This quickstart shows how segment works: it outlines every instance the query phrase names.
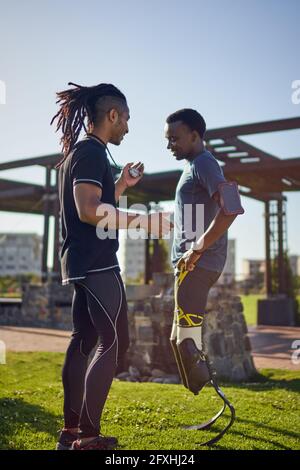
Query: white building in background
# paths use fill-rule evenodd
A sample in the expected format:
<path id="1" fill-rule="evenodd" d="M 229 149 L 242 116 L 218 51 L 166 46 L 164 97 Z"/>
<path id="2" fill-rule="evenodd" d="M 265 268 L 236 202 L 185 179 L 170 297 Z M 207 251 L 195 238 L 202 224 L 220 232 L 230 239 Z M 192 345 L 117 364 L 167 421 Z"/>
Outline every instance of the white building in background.
<path id="1" fill-rule="evenodd" d="M 265 273 L 265 260 L 259 259 L 244 259 L 243 262 L 243 266 L 242 271 L 244 280 L 245 279 L 253 279 L 260 273 Z"/>
<path id="2" fill-rule="evenodd" d="M 133 282 L 140 278 L 144 279 L 146 264 L 146 240 L 142 238 L 136 239 L 132 239 L 130 229 L 129 231 L 119 230 L 119 245 L 118 258 L 121 270 L 121 274 L 124 282 Z M 173 231 L 172 231 L 169 239 L 164 239 L 168 253 L 168 257 L 170 268 L 171 270 L 171 250 L 173 242 Z M 158 205 L 153 208 L 157 211 L 161 211 L 164 209 Z M 173 214 L 171 214 L 171 221 L 173 221 Z"/>
<path id="3" fill-rule="evenodd" d="M 226 284 L 230 284 L 236 280 L 236 240 L 234 239 L 228 239 L 227 256 L 226 262 L 224 268 L 224 269 L 218 281 L 219 283 Z"/>
<path id="4" fill-rule="evenodd" d="M 265 273 L 266 268 L 266 264 L 265 260 L 261 259 L 243 259 L 243 279 L 249 279 L 254 278 L 260 273 Z M 289 261 L 290 265 L 293 275 L 300 275 L 300 256 L 296 255 L 289 255 Z"/>
<path id="5" fill-rule="evenodd" d="M 300 276 L 300 256 L 296 255 L 290 255 L 289 257 L 290 265 L 293 275 Z"/>
<path id="6" fill-rule="evenodd" d="M 38 235 L 34 233 L 0 233 L 0 276 L 15 276 L 21 274 L 32 274 L 41 275 L 41 270 L 42 242 L 42 238 Z"/>
<path id="7" fill-rule="evenodd" d="M 145 239 L 134 239 L 130 238 L 130 230 L 126 233 L 120 231 L 120 246 L 118 254 L 122 277 L 125 283 L 130 281 L 134 281 L 141 277 L 144 277 L 145 272 L 146 248 Z"/>
<path id="8" fill-rule="evenodd" d="M 132 240 L 129 236 L 129 231 L 127 238 L 125 233 L 120 231 L 120 248 L 118 253 L 118 257 L 121 269 L 121 274 L 125 283 L 130 281 L 133 282 L 144 277 L 145 272 L 146 254 L 146 241 L 143 239 Z M 228 245 L 227 258 L 224 270 L 218 282 L 225 284 L 229 284 L 236 280 L 236 239 L 228 239 Z M 165 244 L 168 251 L 168 257 L 170 272 L 173 268 L 171 262 L 171 253 L 173 241 L 173 230 L 169 239 L 165 239 Z"/>
<path id="9" fill-rule="evenodd" d="M 130 231 L 127 232 L 127 238 L 125 231 L 120 231 L 118 258 L 121 270 L 122 277 L 125 283 L 130 281 L 133 282 L 139 279 L 144 279 L 146 264 L 146 239 L 130 239 Z M 173 230 L 170 237 L 163 240 L 168 253 L 168 258 L 169 269 L 172 270 L 171 257 L 171 252 L 173 241 Z"/>

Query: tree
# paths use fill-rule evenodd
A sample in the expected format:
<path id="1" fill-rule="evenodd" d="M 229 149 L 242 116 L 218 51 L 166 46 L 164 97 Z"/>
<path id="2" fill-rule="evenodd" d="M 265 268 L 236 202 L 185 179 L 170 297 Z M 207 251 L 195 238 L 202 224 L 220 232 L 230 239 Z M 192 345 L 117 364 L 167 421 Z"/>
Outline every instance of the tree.
<path id="1" fill-rule="evenodd" d="M 162 239 L 155 239 L 150 241 L 150 273 L 157 272 L 171 272 L 171 269 L 169 261 L 169 253 L 168 246 L 166 240 Z"/>

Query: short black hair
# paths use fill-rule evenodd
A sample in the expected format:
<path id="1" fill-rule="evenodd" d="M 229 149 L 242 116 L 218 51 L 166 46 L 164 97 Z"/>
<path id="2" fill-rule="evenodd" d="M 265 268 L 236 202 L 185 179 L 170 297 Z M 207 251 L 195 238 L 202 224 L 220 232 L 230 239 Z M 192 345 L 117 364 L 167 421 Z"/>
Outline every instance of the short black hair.
<path id="1" fill-rule="evenodd" d="M 167 117 L 166 121 L 168 124 L 176 122 L 181 121 L 190 128 L 191 131 L 197 131 L 202 140 L 206 130 L 206 123 L 204 119 L 200 113 L 195 110 L 188 108 L 184 108 L 173 113 Z"/>

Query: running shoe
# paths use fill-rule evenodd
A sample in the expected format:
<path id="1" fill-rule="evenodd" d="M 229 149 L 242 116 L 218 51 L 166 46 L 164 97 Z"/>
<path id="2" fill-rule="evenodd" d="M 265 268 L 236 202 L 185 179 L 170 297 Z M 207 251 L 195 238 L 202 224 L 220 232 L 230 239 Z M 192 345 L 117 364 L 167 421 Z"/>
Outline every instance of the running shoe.
<path id="1" fill-rule="evenodd" d="M 114 437 L 106 437 L 102 435 L 100 435 L 94 439 L 86 444 L 85 445 L 81 445 L 79 440 L 75 440 L 71 446 L 71 450 L 111 450 L 116 448 L 118 444 L 118 440 Z"/>
<path id="2" fill-rule="evenodd" d="M 62 431 L 57 431 L 61 433 L 60 434 L 56 447 L 56 450 L 71 450 L 71 447 L 74 441 L 76 441 L 78 437 L 78 435 L 77 433 L 75 434 L 69 431 L 65 430 L 60 430 Z"/>

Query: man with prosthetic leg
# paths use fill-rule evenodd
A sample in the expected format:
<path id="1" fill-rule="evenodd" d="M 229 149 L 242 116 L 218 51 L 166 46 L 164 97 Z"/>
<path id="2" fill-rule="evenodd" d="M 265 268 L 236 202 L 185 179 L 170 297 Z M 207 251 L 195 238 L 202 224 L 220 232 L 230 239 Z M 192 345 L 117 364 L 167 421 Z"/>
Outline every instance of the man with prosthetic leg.
<path id="1" fill-rule="evenodd" d="M 203 350 L 202 337 L 202 329 L 206 314 L 205 309 L 210 288 L 216 283 L 221 274 L 225 264 L 227 252 L 227 231 L 237 215 L 244 213 L 240 200 L 237 184 L 225 180 L 222 170 L 214 156 L 205 149 L 203 140 L 206 128 L 205 120 L 197 111 L 190 109 L 182 109 L 170 115 L 166 120 L 165 135 L 168 141 L 168 146 L 176 160 L 185 160 L 185 166 L 176 189 L 174 217 L 174 240 L 172 250 L 172 261 L 175 272 L 175 285 L 174 289 L 175 303 L 174 320 L 170 340 L 183 385 L 197 396 L 206 384 L 211 383 L 223 402 L 223 408 L 207 422 L 186 428 L 200 430 L 207 429 L 222 415 L 227 405 L 231 413 L 230 423 L 215 437 L 201 445 L 212 445 L 220 439 L 233 423 L 235 416 L 234 408 L 219 388 L 207 357 Z"/>

